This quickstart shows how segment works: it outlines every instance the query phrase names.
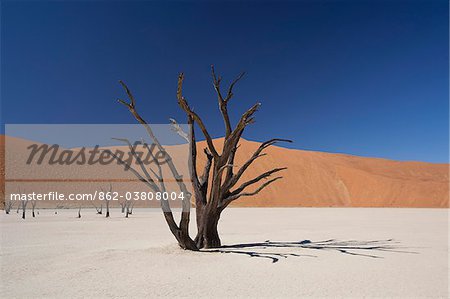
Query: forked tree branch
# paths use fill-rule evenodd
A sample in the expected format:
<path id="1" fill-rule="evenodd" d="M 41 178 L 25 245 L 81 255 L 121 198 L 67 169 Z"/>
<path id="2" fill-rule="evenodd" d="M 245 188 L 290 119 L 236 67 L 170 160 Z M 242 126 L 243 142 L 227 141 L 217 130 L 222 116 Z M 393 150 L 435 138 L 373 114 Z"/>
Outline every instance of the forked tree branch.
<path id="1" fill-rule="evenodd" d="M 159 173 L 157 174 L 150 166 L 149 169 L 156 178 L 157 178 L 158 182 L 163 182 L 163 179 L 162 170 L 157 160 L 152 151 L 148 145 L 144 140 L 145 139 L 141 138 L 141 143 L 147 150 L 153 160 L 158 167 L 158 169 Z"/>
<path id="2" fill-rule="evenodd" d="M 206 127 L 201 119 L 198 114 L 193 111 L 189 106 L 186 99 L 183 97 L 182 92 L 182 86 L 184 78 L 184 74 L 180 73 L 178 78 L 177 97 L 178 103 L 183 110 L 198 124 L 207 142 L 209 149 L 213 155 L 213 156 L 218 157 L 219 157 L 219 155 L 214 146 L 212 139 L 207 130 Z"/>
<path id="3" fill-rule="evenodd" d="M 111 151 L 110 150 L 106 150 L 104 151 L 110 154 L 108 155 L 110 155 L 117 160 L 120 165 L 122 165 L 132 172 L 139 180 L 140 181 L 144 183 L 148 186 L 155 192 L 160 192 L 160 191 L 157 185 L 153 182 L 148 181 L 146 178 L 145 178 L 136 170 L 126 162 L 119 157 Z"/>
<path id="4" fill-rule="evenodd" d="M 203 173 L 200 178 L 200 185 L 203 185 L 208 183 L 209 176 L 210 170 L 212 163 L 213 157 L 212 155 L 206 147 L 204 150 L 204 152 L 207 158 Z"/>
<path id="5" fill-rule="evenodd" d="M 257 194 L 266 187 L 277 180 L 283 178 L 281 177 L 276 177 L 266 182 L 256 189 L 255 191 L 251 192 L 246 192 L 233 195 L 230 196 L 224 199 L 222 203 L 219 206 L 219 208 L 223 208 L 222 209 L 229 205 L 232 201 L 234 201 L 243 196 L 252 196 Z"/>
<path id="6" fill-rule="evenodd" d="M 256 159 L 265 155 L 264 153 L 261 153 L 264 149 L 278 142 L 292 142 L 291 140 L 275 138 L 267 141 L 261 144 L 258 148 L 248 160 L 243 165 L 237 172 L 236 174 L 232 176 L 229 180 L 225 182 L 223 186 L 224 192 L 228 192 L 239 180 L 243 174 L 247 169 Z"/>
<path id="7" fill-rule="evenodd" d="M 127 144 L 132 155 L 136 160 L 141 169 L 148 181 L 149 181 L 154 184 L 155 184 L 154 180 L 153 179 L 150 175 L 145 167 L 143 162 L 139 156 L 136 152 L 133 146 L 129 140 L 125 138 L 111 138 L 114 140 L 121 141 Z M 152 156 L 152 153 L 149 149 L 149 152 Z M 155 160 L 154 161 L 155 163 L 159 163 Z"/>
<path id="8" fill-rule="evenodd" d="M 228 114 L 227 105 L 229 101 L 233 96 L 233 88 L 236 83 L 245 75 L 245 72 L 240 73 L 238 77 L 230 84 L 228 91 L 227 96 L 224 98 L 221 92 L 220 86 L 221 78 L 216 76 L 214 67 L 212 64 L 211 70 L 213 81 L 213 85 L 216 92 L 218 96 L 219 107 L 224 121 L 226 131 L 225 134 L 225 139 L 231 134 L 232 128 L 231 122 Z"/>
<path id="9" fill-rule="evenodd" d="M 224 148 L 222 154 L 223 163 L 226 163 L 229 159 L 232 152 L 238 145 L 240 139 L 246 126 L 254 122 L 253 114 L 257 111 L 261 104 L 260 103 L 256 103 L 243 114 L 240 119 L 236 127 L 226 139 L 224 144 Z"/>
<path id="10" fill-rule="evenodd" d="M 187 189 L 182 179 L 182 177 L 178 172 L 171 157 L 165 150 L 154 134 L 151 128 L 145 120 L 140 115 L 136 109 L 136 102 L 133 95 L 127 86 L 123 81 L 119 81 L 124 88 L 130 101 L 129 103 L 122 100 L 117 100 L 122 104 L 126 106 L 138 122 L 144 126 L 149 136 L 156 145 L 158 149 L 166 154 L 166 159 L 167 165 L 178 184 L 182 193 L 185 194 L 182 201 L 182 212 L 179 226 L 177 226 L 173 217 L 168 201 L 161 199 L 161 203 L 166 221 L 170 229 L 177 239 L 180 246 L 186 249 L 198 250 L 189 235 L 190 203 L 191 194 Z M 137 174 L 138 178 L 142 179 L 149 184 L 138 172 L 133 169 L 135 175 Z M 152 185 L 157 188 L 156 184 Z M 167 211 L 163 209 L 167 207 Z M 161 183 L 163 187 L 163 182 L 161 182 Z"/>
<path id="11" fill-rule="evenodd" d="M 127 107 L 132 114 L 138 122 L 142 124 L 146 130 L 149 136 L 153 141 L 156 145 L 160 151 L 164 152 L 167 157 L 166 160 L 167 164 L 173 175 L 180 187 L 181 191 L 190 196 L 190 194 L 187 189 L 182 180 L 182 176 L 178 172 L 170 156 L 166 151 L 154 134 L 153 131 L 146 121 L 142 118 L 136 109 L 136 104 L 135 98 L 128 87 L 123 81 L 119 81 L 124 88 L 130 100 L 130 104 L 124 101 L 119 99 L 118 101 Z"/>
<path id="12" fill-rule="evenodd" d="M 230 196 L 233 196 L 238 194 L 242 192 L 245 188 L 258 182 L 261 180 L 266 178 L 277 172 L 288 169 L 286 168 L 288 167 L 284 167 L 280 168 L 277 168 L 267 171 L 252 179 L 241 184 L 240 186 L 230 193 Z"/>

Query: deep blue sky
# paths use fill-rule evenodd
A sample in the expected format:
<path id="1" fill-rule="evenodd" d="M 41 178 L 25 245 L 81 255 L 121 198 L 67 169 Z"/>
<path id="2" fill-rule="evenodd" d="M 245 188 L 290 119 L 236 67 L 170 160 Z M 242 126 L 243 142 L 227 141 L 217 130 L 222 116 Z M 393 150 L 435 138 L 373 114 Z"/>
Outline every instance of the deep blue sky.
<path id="1" fill-rule="evenodd" d="M 214 64 L 226 83 L 242 70 L 249 72 L 237 87 L 230 109 L 234 122 L 250 106 L 258 100 L 263 104 L 257 115 L 257 122 L 246 130 L 245 138 L 260 141 L 275 137 L 294 139 L 296 148 L 405 160 L 448 162 L 448 51 L 448 1 L 376 1 L 206 2 L 156 2 L 63 1 L 45 2 L 2 1 L 1 30 L 1 108 L 2 126 L 6 123 L 135 123 L 129 113 L 114 101 L 124 95 L 116 80 L 124 79 L 135 93 L 141 113 L 151 123 L 166 123 L 170 116 L 182 122 L 186 117 L 177 105 L 175 96 L 177 73 L 182 70 L 186 76 L 184 94 L 209 127 L 214 136 L 222 136 L 223 127 L 210 77 L 210 65 Z"/>

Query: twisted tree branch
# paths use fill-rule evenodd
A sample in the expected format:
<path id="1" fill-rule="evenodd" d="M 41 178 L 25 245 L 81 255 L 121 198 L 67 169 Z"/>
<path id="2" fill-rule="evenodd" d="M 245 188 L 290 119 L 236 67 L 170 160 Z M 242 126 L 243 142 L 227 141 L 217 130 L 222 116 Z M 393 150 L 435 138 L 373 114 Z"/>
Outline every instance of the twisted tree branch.
<path id="1" fill-rule="evenodd" d="M 236 195 L 240 193 L 247 187 L 260 181 L 261 180 L 266 178 L 277 172 L 287 169 L 287 167 L 283 167 L 281 168 L 277 168 L 267 171 L 252 179 L 243 183 L 243 184 L 229 194 L 232 196 Z"/>
<path id="2" fill-rule="evenodd" d="M 224 192 L 228 192 L 239 180 L 243 174 L 247 169 L 256 159 L 265 155 L 264 153 L 261 153 L 264 149 L 278 142 L 292 142 L 291 140 L 275 138 L 267 141 L 261 144 L 251 157 L 249 158 L 237 172 L 236 174 L 231 177 L 228 181 L 224 183 L 223 190 L 224 188 Z"/>
<path id="3" fill-rule="evenodd" d="M 243 196 L 252 196 L 257 194 L 266 187 L 277 180 L 283 178 L 281 177 L 276 177 L 266 182 L 256 189 L 255 191 L 251 192 L 246 192 L 233 195 L 231 195 L 223 200 L 223 201 L 219 206 L 219 208 L 223 208 L 222 209 L 229 205 L 231 202 Z"/>

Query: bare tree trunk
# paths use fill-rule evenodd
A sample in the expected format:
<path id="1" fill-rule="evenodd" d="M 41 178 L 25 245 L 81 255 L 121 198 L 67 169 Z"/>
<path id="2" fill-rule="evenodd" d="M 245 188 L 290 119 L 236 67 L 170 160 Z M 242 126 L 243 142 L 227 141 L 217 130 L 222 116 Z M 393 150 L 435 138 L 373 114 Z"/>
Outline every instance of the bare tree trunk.
<path id="1" fill-rule="evenodd" d="M 109 218 L 110 216 L 109 203 L 110 203 L 108 199 L 106 202 L 106 218 Z"/>
<path id="2" fill-rule="evenodd" d="M 78 218 L 81 218 L 81 204 L 78 211 Z"/>
<path id="3" fill-rule="evenodd" d="M 126 216 L 124 217 L 128 218 L 128 216 L 133 214 L 134 202 L 128 201 L 126 205 Z"/>
<path id="4" fill-rule="evenodd" d="M 221 246 L 221 242 L 218 231 L 218 224 L 220 217 L 220 212 L 209 213 L 204 210 L 200 218 L 200 222 L 197 223 L 198 232 L 195 240 L 197 248 L 215 248 Z"/>
<path id="5" fill-rule="evenodd" d="M 36 201 L 32 201 L 32 216 L 34 219 L 35 215 L 35 207 L 37 202 Z"/>
<path id="6" fill-rule="evenodd" d="M 126 210 L 125 215 L 126 213 L 125 218 L 129 218 L 128 217 L 130 214 L 130 206 L 131 202 L 129 201 L 127 201 L 126 204 L 126 208 L 125 208 Z"/>
<path id="7" fill-rule="evenodd" d="M 10 200 L 8 200 L 5 204 L 5 212 L 6 214 L 10 214 L 10 212 L 13 206 L 13 202 Z"/>
<path id="8" fill-rule="evenodd" d="M 129 215 L 132 215 L 133 214 L 134 204 L 134 203 L 135 202 L 131 203 L 129 210 Z"/>
<path id="9" fill-rule="evenodd" d="M 110 204 L 110 200 L 112 195 L 112 186 L 111 183 L 108 191 L 104 191 L 102 187 L 101 190 L 105 195 L 106 203 L 106 218 L 109 218 L 110 216 L 110 212 L 109 208 Z"/>
<path id="10" fill-rule="evenodd" d="M 22 208 L 22 219 L 25 219 L 26 217 L 26 208 L 28 201 L 29 200 L 22 200 L 21 204 Z"/>

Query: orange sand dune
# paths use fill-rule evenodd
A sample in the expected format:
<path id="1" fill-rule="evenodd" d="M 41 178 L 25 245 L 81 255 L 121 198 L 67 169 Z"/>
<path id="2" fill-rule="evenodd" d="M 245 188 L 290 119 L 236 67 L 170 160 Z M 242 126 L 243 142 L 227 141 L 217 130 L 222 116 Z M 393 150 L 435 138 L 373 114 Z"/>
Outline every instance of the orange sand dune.
<path id="1" fill-rule="evenodd" d="M 346 207 L 449 207 L 449 164 L 437 164 L 421 162 L 404 162 L 375 158 L 366 158 L 348 155 L 289 149 L 274 146 L 266 149 L 267 155 L 257 159 L 244 176 L 243 181 L 252 178 L 265 171 L 275 167 L 289 167 L 281 173 L 284 178 L 274 183 L 254 197 L 243 198 L 235 202 L 235 206 L 279 207 L 323 207 L 327 206 Z M 238 167 L 249 158 L 259 145 L 259 143 L 245 140 L 241 140 L 235 163 Z M 1 191 L 4 195 L 5 166 L 4 161 L 4 148 L 5 136 L 0 137 L 0 157 Z M 205 147 L 205 142 L 199 142 L 199 171 L 204 163 L 204 156 L 200 148 Z M 110 175 L 117 171 L 117 177 L 121 176 L 122 167 L 107 167 Z M 28 141 L 8 137 L 6 142 L 13 142 L 25 145 Z M 223 139 L 215 139 L 218 149 L 223 142 Z"/>
<path id="2" fill-rule="evenodd" d="M 348 155 L 289 149 L 278 147 L 269 147 L 265 151 L 268 155 L 257 159 L 246 174 L 245 178 L 248 179 L 274 167 L 289 167 L 282 173 L 283 179 L 279 180 L 256 196 L 237 201 L 235 205 L 244 206 L 272 207 L 279 206 L 307 206 L 320 207 L 325 206 L 348 207 L 449 207 L 449 164 L 438 164 L 419 162 L 404 162 L 375 158 L 367 158 Z M 237 155 L 237 165 L 242 164 L 260 144 L 256 142 L 242 140 Z"/>

